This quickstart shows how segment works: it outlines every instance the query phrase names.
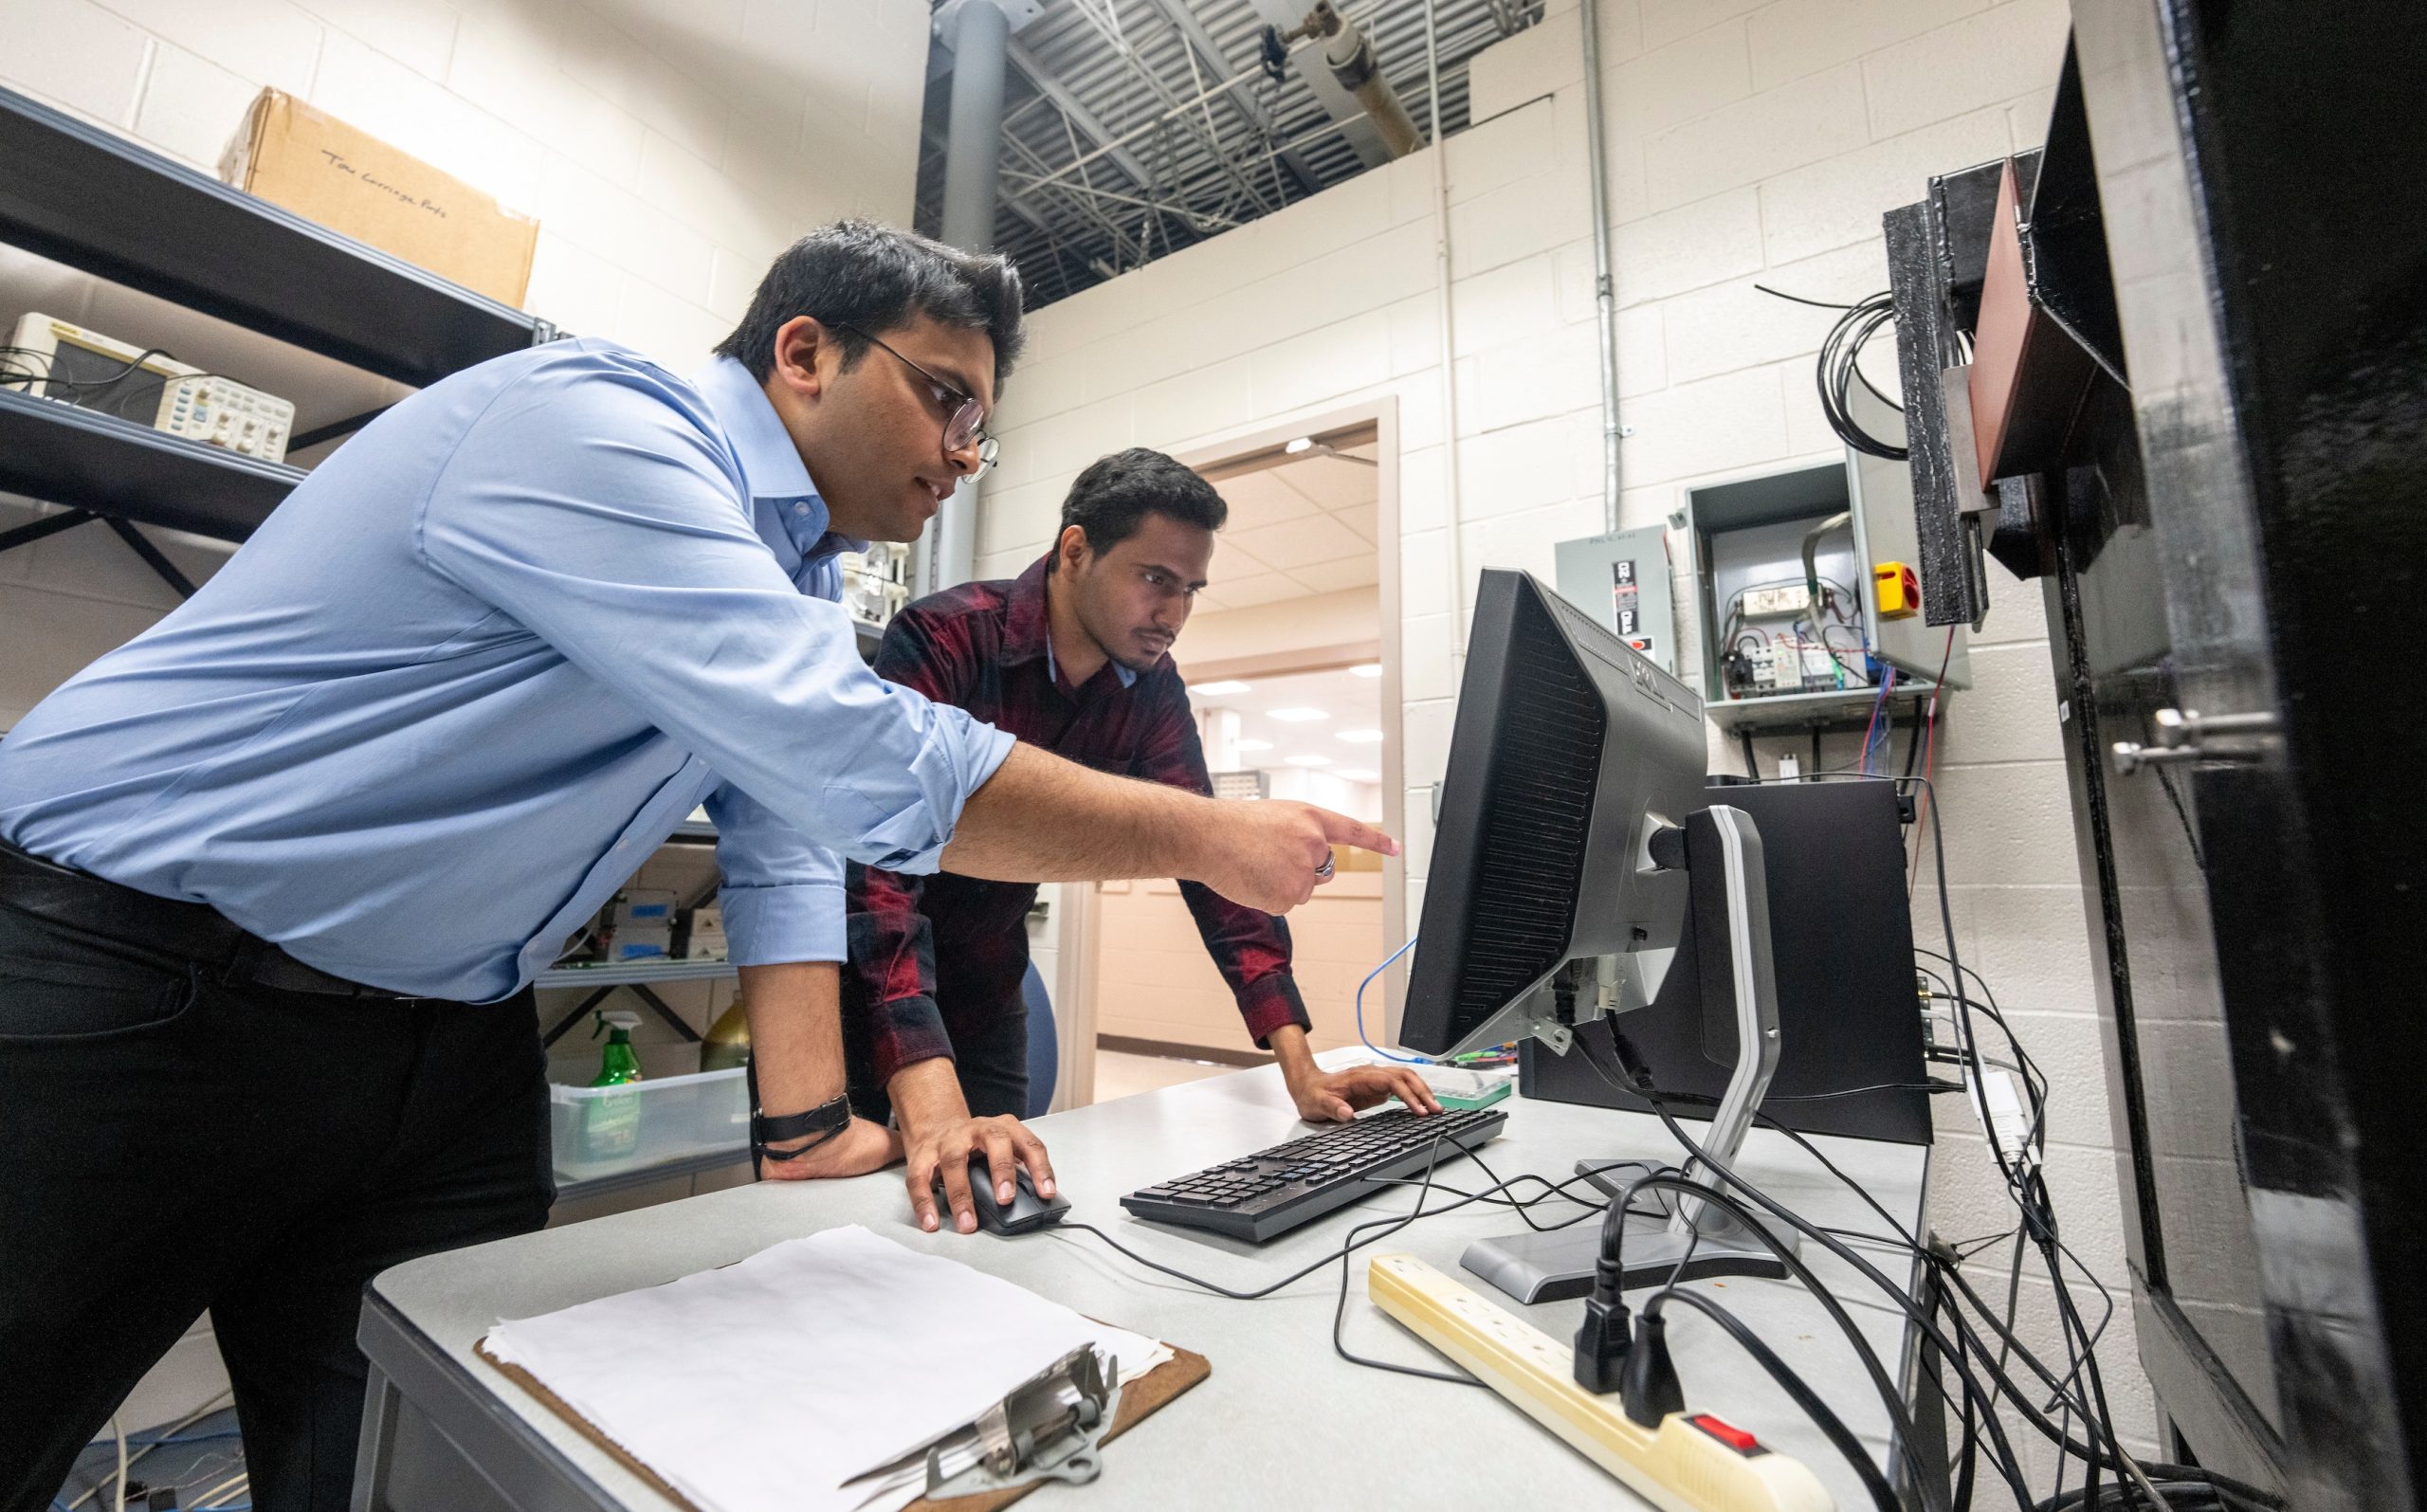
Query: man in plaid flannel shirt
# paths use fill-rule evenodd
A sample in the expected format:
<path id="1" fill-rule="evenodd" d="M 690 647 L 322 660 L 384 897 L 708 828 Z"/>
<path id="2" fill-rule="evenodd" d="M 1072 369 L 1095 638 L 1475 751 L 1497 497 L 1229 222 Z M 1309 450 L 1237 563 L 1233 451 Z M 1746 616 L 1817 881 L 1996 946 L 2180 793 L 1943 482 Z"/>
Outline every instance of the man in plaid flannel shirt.
<path id="1" fill-rule="evenodd" d="M 1227 505 L 1211 484 L 1172 457 L 1138 447 L 1099 460 L 1074 481 L 1054 549 L 1014 580 L 971 583 L 919 600 L 893 618 L 874 664 L 878 674 L 1085 766 L 1205 793 L 1211 785 L 1184 685 L 1168 654 L 1206 577 Z M 1026 924 L 1036 885 L 979 880 L 944 871 L 922 878 L 852 864 L 849 871 L 850 966 L 844 975 L 844 1026 L 852 1102 L 864 1118 L 898 1117 L 909 1164 L 905 1178 L 926 1229 L 942 1222 L 925 1194 L 940 1169 L 954 1221 L 963 1232 L 975 1229 L 965 1186 L 969 1153 L 986 1150 L 1001 1197 L 1009 1201 L 1016 1146 L 1035 1138 L 1017 1123 L 1027 1105 Z M 1273 1052 L 1303 1118 L 1340 1120 L 1394 1094 L 1421 1112 L 1438 1110 L 1422 1079 L 1407 1066 L 1359 1066 L 1329 1074 L 1317 1067 L 1305 1042 L 1309 1019 L 1292 974 L 1286 923 L 1185 880 L 1180 888 L 1208 950 L 1233 993 L 1251 1039 Z"/>

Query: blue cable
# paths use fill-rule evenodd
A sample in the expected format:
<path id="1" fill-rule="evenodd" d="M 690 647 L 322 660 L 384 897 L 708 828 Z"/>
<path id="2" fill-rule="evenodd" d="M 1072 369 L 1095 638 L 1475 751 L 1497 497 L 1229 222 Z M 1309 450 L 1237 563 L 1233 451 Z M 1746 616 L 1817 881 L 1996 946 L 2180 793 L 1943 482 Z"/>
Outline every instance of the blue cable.
<path id="1" fill-rule="evenodd" d="M 1895 670 L 1892 666 L 1886 669 L 1881 680 L 1870 719 L 1871 726 L 1858 762 L 1859 770 L 1868 775 L 1871 771 L 1873 753 L 1884 734 L 1882 717 L 1886 701 L 1895 682 Z"/>
<path id="2" fill-rule="evenodd" d="M 1388 956 L 1360 981 L 1356 995 L 1356 1023 L 1359 1040 L 1365 1048 L 1388 1061 L 1410 1065 L 1435 1065 L 1430 1058 L 1419 1056 L 1400 1056 L 1375 1046 L 1366 1035 L 1362 1015 L 1362 1001 L 1367 987 L 1417 943 L 1417 937 L 1413 937 Z"/>

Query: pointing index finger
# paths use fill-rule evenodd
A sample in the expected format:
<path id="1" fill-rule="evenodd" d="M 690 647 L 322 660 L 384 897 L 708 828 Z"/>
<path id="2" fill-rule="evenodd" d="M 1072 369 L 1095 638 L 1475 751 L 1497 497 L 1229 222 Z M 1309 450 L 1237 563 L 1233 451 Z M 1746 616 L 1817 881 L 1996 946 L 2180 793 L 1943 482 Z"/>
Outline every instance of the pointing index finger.
<path id="1" fill-rule="evenodd" d="M 1336 844 L 1343 844 L 1391 856 L 1399 855 L 1400 848 L 1396 841 L 1383 831 L 1336 812 L 1318 809 L 1316 812 L 1326 840 Z"/>

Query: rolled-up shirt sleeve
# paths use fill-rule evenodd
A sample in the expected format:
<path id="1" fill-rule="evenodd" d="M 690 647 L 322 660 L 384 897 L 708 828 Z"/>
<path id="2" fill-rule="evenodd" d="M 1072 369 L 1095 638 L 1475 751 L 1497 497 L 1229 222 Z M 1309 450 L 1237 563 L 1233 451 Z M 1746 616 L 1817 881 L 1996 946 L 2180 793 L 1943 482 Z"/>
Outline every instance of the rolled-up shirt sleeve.
<path id="1" fill-rule="evenodd" d="M 798 844 L 902 872 L 934 871 L 967 799 L 999 767 L 1013 742 L 1008 734 L 876 677 L 860 660 L 853 628 L 840 606 L 801 594 L 751 527 L 741 469 L 705 411 L 635 364 L 603 359 L 578 381 L 509 387 L 469 428 L 418 518 L 419 547 L 432 568 L 544 640 L 794 831 Z M 770 922 L 794 904 L 772 901 Z"/>
<path id="2" fill-rule="evenodd" d="M 706 807 L 718 829 L 717 855 L 722 877 L 720 898 L 732 963 L 737 967 L 848 959 L 844 860 L 729 782 L 711 792 Z"/>

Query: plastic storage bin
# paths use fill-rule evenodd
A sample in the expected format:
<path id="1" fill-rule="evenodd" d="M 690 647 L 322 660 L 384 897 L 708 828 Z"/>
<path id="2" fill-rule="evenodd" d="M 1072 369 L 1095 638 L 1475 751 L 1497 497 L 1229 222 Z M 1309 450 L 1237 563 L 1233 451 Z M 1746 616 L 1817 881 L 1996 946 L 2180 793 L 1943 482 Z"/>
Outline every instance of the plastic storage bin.
<path id="1" fill-rule="evenodd" d="M 749 1138 L 746 1069 L 737 1067 L 603 1087 L 551 1085 L 553 1168 L 559 1183 L 588 1182 L 709 1156 L 745 1151 Z"/>

